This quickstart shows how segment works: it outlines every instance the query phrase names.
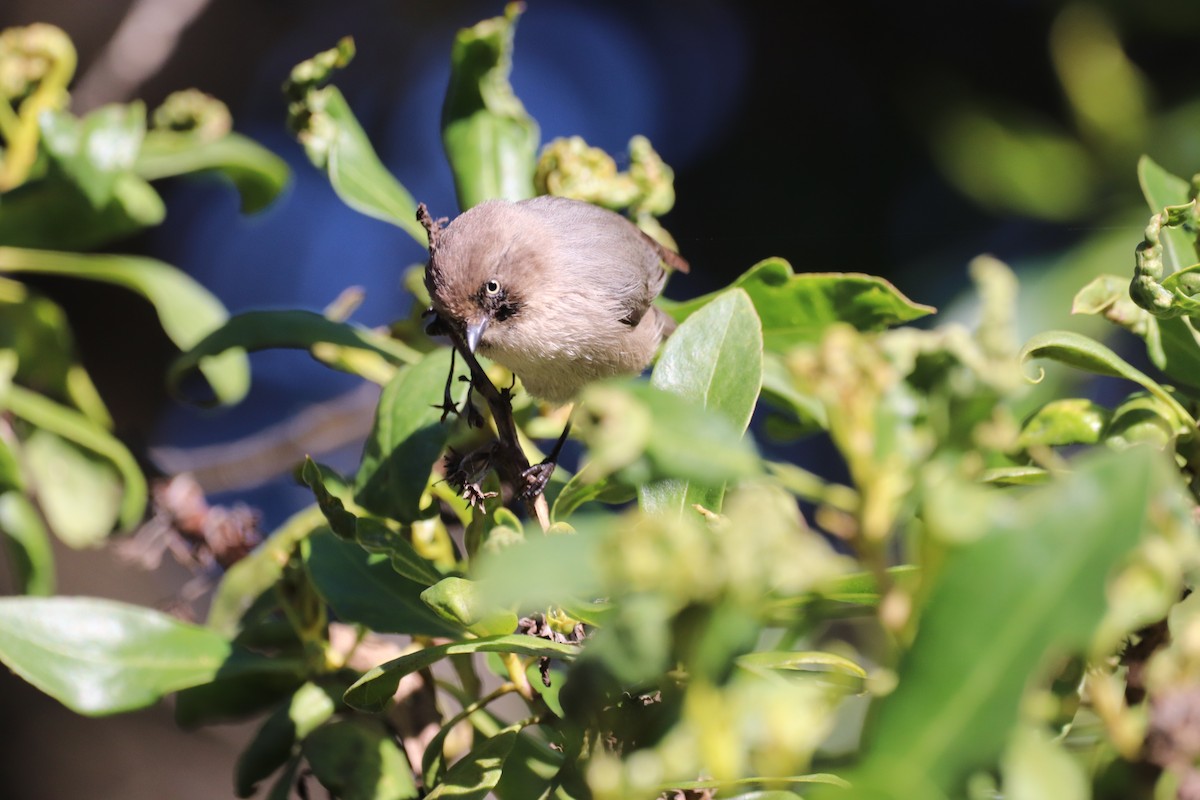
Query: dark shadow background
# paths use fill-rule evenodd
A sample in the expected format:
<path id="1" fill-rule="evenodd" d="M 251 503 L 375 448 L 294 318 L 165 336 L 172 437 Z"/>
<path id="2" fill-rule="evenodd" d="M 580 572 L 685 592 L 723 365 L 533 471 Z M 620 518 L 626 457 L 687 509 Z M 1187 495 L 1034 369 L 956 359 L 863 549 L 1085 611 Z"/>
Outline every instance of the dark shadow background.
<path id="1" fill-rule="evenodd" d="M 721 0 L 531 0 L 517 31 L 513 84 L 547 140 L 576 133 L 620 157 L 631 135 L 645 133 L 676 172 L 677 205 L 665 221 L 694 270 L 668 290 L 682 298 L 718 288 L 764 256 L 783 256 L 805 271 L 859 271 L 886 276 L 915 300 L 944 307 L 963 291 L 968 259 L 987 251 L 1021 268 L 1026 287 L 1088 247 L 1114 241 L 1116 257 L 1083 270 L 1127 273 L 1145 220 L 1134 172 L 1143 150 L 1184 176 L 1200 166 L 1200 113 L 1190 54 L 1200 25 L 1200 6 L 1188 0 L 1084 2 L 1005 0 L 984 4 L 922 2 L 798 3 Z M 162 184 L 168 208 L 167 224 L 119 248 L 153 255 L 185 268 L 217 293 L 232 311 L 267 307 L 320 309 L 351 283 L 368 290 L 356 321 L 381 325 L 407 311 L 399 277 L 424 255 L 405 233 L 345 209 L 286 133 L 280 84 L 292 65 L 351 33 L 359 55 L 337 81 L 386 162 L 411 192 L 441 216 L 456 211 L 450 175 L 442 156 L 437 123 L 455 29 L 501 12 L 501 3 L 241 0 L 7 0 L 0 8 L 0 27 L 46 20 L 71 34 L 81 55 L 74 111 L 140 96 L 152 107 L 171 91 L 195 85 L 230 104 L 237 128 L 285 157 L 295 169 L 292 187 L 272 208 L 253 218 L 239 217 L 234 191 L 213 181 Z M 232 762 L 251 728 L 179 733 L 165 707 L 106 721 L 81 720 L 7 675 L 0 678 L 4 746 L 0 751 L 0 796 L 17 800 L 72 798 L 211 798 L 232 796 Z M 86 363 L 117 417 L 119 432 L 138 449 L 178 452 L 246 437 L 317 402 L 342 398 L 359 384 L 296 353 L 256 354 L 252 396 L 239 408 L 216 414 L 178 407 L 166 399 L 161 377 L 172 352 L 148 307 L 114 288 L 63 281 L 40 284 L 67 307 Z M 141 574 L 98 553 L 61 553 L 61 590 L 156 604 L 171 597 L 181 573 Z M 1081 73 L 1103 95 L 1120 48 L 1140 83 L 1142 105 L 1123 103 L 1103 126 L 1082 122 L 1054 58 L 1054 36 L 1065 58 L 1090 58 Z M 283 480 L 235 494 L 264 509 L 270 527 L 308 494 Z M 1049 177 L 1037 156 L 1048 137 L 1063 147 L 1054 163 L 1078 163 L 1075 173 Z M 347 467 L 357 463 L 359 445 L 351 439 L 324 459 Z M 1060 190 L 1067 199 L 1048 210 L 1038 197 Z M 1097 48 L 1069 47 L 1074 33 Z M 354 401 L 369 419 L 370 395 Z M 996 173 L 980 186 L 978 166 Z"/>

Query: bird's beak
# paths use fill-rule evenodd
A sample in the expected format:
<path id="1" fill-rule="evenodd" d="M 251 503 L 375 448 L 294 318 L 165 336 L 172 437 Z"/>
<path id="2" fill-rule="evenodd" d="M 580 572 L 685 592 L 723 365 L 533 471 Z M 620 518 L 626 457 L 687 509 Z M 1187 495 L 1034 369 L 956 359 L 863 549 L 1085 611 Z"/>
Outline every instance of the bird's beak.
<path id="1" fill-rule="evenodd" d="M 491 321 L 489 317 L 485 316 L 467 324 L 465 331 L 468 349 L 473 353 L 475 353 L 483 335 Z"/>

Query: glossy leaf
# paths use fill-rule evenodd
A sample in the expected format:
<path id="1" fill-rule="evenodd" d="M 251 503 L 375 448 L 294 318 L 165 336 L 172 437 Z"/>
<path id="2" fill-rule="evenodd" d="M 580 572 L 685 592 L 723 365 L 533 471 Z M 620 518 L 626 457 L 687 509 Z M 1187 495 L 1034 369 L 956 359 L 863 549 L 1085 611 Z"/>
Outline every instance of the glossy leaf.
<path id="1" fill-rule="evenodd" d="M 1049 358 L 1096 374 L 1124 378 L 1140 385 L 1172 409 L 1180 421 L 1195 426 L 1196 422 L 1177 400 L 1160 385 L 1122 359 L 1108 347 L 1088 337 L 1069 331 L 1049 331 L 1033 336 L 1022 349 L 1020 356 L 1022 363 L 1037 358 Z M 1041 381 L 1042 372 L 1033 382 Z"/>
<path id="2" fill-rule="evenodd" d="M 118 177 L 132 168 L 145 133 L 146 123 L 145 105 L 139 101 L 125 105 L 110 104 L 94 110 L 81 120 L 66 111 L 46 111 L 40 120 L 42 139 L 46 152 L 83 192 L 94 208 L 101 208 L 110 200 Z"/>
<path id="3" fill-rule="evenodd" d="M 432 469 L 448 438 L 450 426 L 441 422 L 442 410 L 436 406 L 442 399 L 451 364 L 451 350 L 441 349 L 431 353 L 419 362 L 403 370 L 384 388 L 377 407 L 375 421 L 364 451 L 362 463 L 355 481 L 355 501 L 373 513 L 404 522 L 412 522 L 421 516 L 421 500 Z M 456 386 L 455 393 L 461 397 L 465 390 Z"/>
<path id="4" fill-rule="evenodd" d="M 1161 456 L 1147 447 L 1093 459 L 1061 482 L 1025 495 L 1018 503 L 990 516 L 993 530 L 983 538 L 950 554 L 924 612 L 915 641 L 900 666 L 898 690 L 884 699 L 864 737 L 864 761 L 851 783 L 878 791 L 880 797 L 910 798 L 952 795 L 971 771 L 994 762 L 1017 718 L 1021 696 L 1030 677 L 1048 653 L 1083 649 L 1105 610 L 1105 587 L 1108 575 L 1139 540 L 1149 500 L 1163 482 Z"/>
<path id="5" fill-rule="evenodd" d="M 401 679 L 406 675 L 425 668 L 449 656 L 476 653 L 513 653 L 524 656 L 558 658 L 574 658 L 580 651 L 577 646 L 557 643 L 527 635 L 515 634 L 483 638 L 424 648 L 380 665 L 367 672 L 346 692 L 344 699 L 347 704 L 364 711 L 374 712 L 382 710 L 395 692 Z"/>
<path id="6" fill-rule="evenodd" d="M 323 131 L 327 156 L 324 165 L 334 190 L 347 205 L 363 214 L 395 225 L 406 231 L 420 246 L 427 246 L 427 234 L 416 218 L 416 204 L 409 192 L 395 178 L 380 160 L 365 133 L 338 89 L 332 86 L 319 90 L 321 120 L 328 125 Z"/>
<path id="7" fill-rule="evenodd" d="M 29 595 L 45 596 L 53 594 L 55 585 L 54 556 L 48 533 L 36 508 L 22 493 L 15 491 L 5 491 L 0 497 L 0 538 L 13 570 L 17 591 Z"/>
<path id="8" fill-rule="evenodd" d="M 335 796 L 342 800 L 406 800 L 419 797 L 407 758 L 397 744 L 393 735 L 377 720 L 359 718 L 335 721 L 316 730 L 304 741 L 303 752 L 316 778 Z"/>
<path id="9" fill-rule="evenodd" d="M 770 258 L 756 264 L 731 284 L 731 288 L 741 288 L 748 294 L 761 321 L 764 346 L 773 352 L 784 353 L 796 345 L 817 343 L 830 325 L 839 322 L 849 324 L 861 331 L 875 331 L 921 318 L 935 312 L 932 307 L 911 301 L 890 283 L 882 278 L 856 273 L 795 273 L 788 262 L 779 258 Z M 682 322 L 728 290 L 721 291 L 681 303 L 660 302 L 677 321 Z"/>
<path id="10" fill-rule="evenodd" d="M 123 489 L 116 518 L 122 528 L 129 529 L 140 522 L 145 509 L 148 491 L 144 477 L 131 453 L 117 440 L 104 430 L 78 412 L 53 402 L 43 396 L 14 385 L 0 399 L 0 406 L 34 426 L 86 449 L 108 460 L 116 469 L 121 479 Z M 42 476 L 47 484 L 53 484 L 58 478 L 54 474 Z M 81 535 L 81 543 L 88 543 L 90 537 Z M 69 505 L 72 499 L 68 497 L 63 500 Z"/>
<path id="11" fill-rule="evenodd" d="M 196 368 L 204 369 L 204 364 L 215 358 L 223 358 L 235 353 L 244 358 L 241 352 L 281 348 L 310 350 L 323 344 L 372 352 L 394 364 L 400 364 L 417 357 L 416 353 L 399 342 L 351 323 L 334 321 L 314 312 L 291 310 L 287 311 L 253 311 L 236 315 L 214 330 L 177 358 L 170 368 L 168 379 L 172 386 L 178 386 L 187 373 Z M 218 395 L 217 400 L 225 404 L 237 402 L 245 395 L 244 389 L 240 394 Z"/>
<path id="12" fill-rule="evenodd" d="M 536 122 L 528 115 L 509 82 L 515 25 L 523 7 L 521 3 L 508 3 L 504 16 L 485 20 L 458 33 L 451 52 L 451 74 L 442 114 L 442 139 L 454 176 L 460 209 L 466 210 L 488 199 L 519 200 L 534 196 L 533 182 L 539 134 Z"/>
<path id="13" fill-rule="evenodd" d="M 754 410 L 762 383 L 763 367 L 762 331 L 754 308 L 745 292 L 734 289 L 714 300 L 683 323 L 667 341 L 650 377 L 652 386 L 684 398 L 729 420 L 738 431 L 744 431 Z M 643 508 L 654 512 L 679 514 L 692 505 L 699 504 L 712 511 L 719 511 L 723 491 L 718 487 L 699 487 L 680 480 L 668 480 L 641 487 L 638 499 Z"/>
<path id="14" fill-rule="evenodd" d="M 427 607 L 420 599 L 425 586 L 405 578 L 395 571 L 386 555 L 369 553 L 355 542 L 342 540 L 326 530 L 310 536 L 305 561 L 314 585 L 338 617 L 344 622 L 364 625 L 379 633 L 403 633 L 431 636 L 454 636 L 461 632 L 459 628 L 446 622 Z"/>
<path id="15" fill-rule="evenodd" d="M 1146 155 L 1142 155 L 1137 164 L 1138 181 L 1151 212 L 1158 215 L 1166 206 L 1182 205 L 1190 201 L 1188 182 L 1168 172 Z M 1182 228 L 1164 228 L 1161 233 L 1163 249 L 1163 264 L 1168 274 L 1198 263 L 1195 235 L 1190 235 Z"/>
<path id="16" fill-rule="evenodd" d="M 213 631 L 182 622 L 155 610 L 101 599 L 60 597 L 50 598 L 9 597 L 0 599 L 0 659 L 15 673 L 76 712 L 93 717 L 149 706 L 166 694 L 213 680 L 234 654 L 229 642 Z"/>
<path id="17" fill-rule="evenodd" d="M 1099 441 L 1112 414 L 1109 410 L 1085 398 L 1065 398 L 1046 403 L 1025 421 L 1018 439 L 1018 446 L 1025 449 L 1035 446 L 1058 446 L 1074 444 L 1094 444 Z"/>
<path id="18" fill-rule="evenodd" d="M 498 607 L 489 607 L 480 592 L 476 582 L 453 576 L 441 580 L 421 593 L 420 599 L 439 616 L 457 626 L 465 627 L 477 636 L 484 637 L 512 633 L 517 627 L 517 615 L 510 610 Z"/>
<path id="19" fill-rule="evenodd" d="M 227 312 L 215 297 L 187 274 L 163 262 L 143 257 L 100 254 L 82 254 L 0 247 L 0 273 L 48 274 L 87 279 L 118 285 L 142 295 L 154 306 L 164 331 L 176 346 L 186 351 L 226 320 Z M 249 366 L 243 353 L 231 352 L 197 359 L 199 368 L 221 402 L 234 402 L 247 392 L 249 381 Z"/>
<path id="20" fill-rule="evenodd" d="M 163 130 L 154 130 L 147 133 L 133 166 L 134 171 L 144 180 L 154 180 L 196 172 L 214 172 L 232 181 L 241 196 L 241 209 L 245 214 L 260 211 L 272 202 L 287 185 L 290 175 L 286 162 L 254 141 L 236 133 L 229 133 L 217 140 L 205 141 L 187 133 Z"/>

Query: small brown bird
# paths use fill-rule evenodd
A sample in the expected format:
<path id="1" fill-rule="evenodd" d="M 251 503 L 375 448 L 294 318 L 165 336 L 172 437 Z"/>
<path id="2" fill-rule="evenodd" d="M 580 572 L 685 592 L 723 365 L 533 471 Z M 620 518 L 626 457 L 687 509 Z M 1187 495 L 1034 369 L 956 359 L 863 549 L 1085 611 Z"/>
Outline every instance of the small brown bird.
<path id="1" fill-rule="evenodd" d="M 688 264 L 674 252 L 663 247 L 622 216 L 588 203 L 548 195 L 517 202 L 489 201 L 468 210 L 431 237 L 430 259 L 424 278 L 440 322 L 458 329 L 471 352 L 479 352 L 516 373 L 531 395 L 556 403 L 568 402 L 589 382 L 610 376 L 639 373 L 650 363 L 662 339 L 676 327 L 673 319 L 652 304 L 667 279 L 664 263 L 686 273 Z"/>

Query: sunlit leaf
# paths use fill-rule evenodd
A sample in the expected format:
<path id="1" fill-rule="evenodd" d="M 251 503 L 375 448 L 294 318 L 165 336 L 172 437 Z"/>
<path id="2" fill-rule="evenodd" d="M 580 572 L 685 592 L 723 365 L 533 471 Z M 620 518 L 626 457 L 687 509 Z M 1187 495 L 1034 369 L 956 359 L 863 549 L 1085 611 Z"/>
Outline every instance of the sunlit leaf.
<path id="1" fill-rule="evenodd" d="M 1056 485 L 1034 491 L 993 517 L 991 533 L 951 554 L 924 610 L 916 639 L 900 666 L 898 690 L 884 699 L 864 737 L 864 760 L 852 783 L 875 790 L 880 797 L 908 798 L 953 795 L 970 771 L 994 762 L 1017 718 L 1021 693 L 1047 653 L 1084 649 L 1105 610 L 1105 584 L 1110 571 L 1139 540 L 1150 496 L 1163 480 L 1159 453 L 1142 448 L 1096 458 Z"/>
<path id="2" fill-rule="evenodd" d="M 165 694 L 212 680 L 221 669 L 229 670 L 234 652 L 229 642 L 212 630 L 181 622 L 159 611 L 102 599 L 58 597 L 54 598 L 0 597 L 0 659 L 15 673 L 76 712 L 93 717 L 150 706 Z M 239 668 L 249 668 L 255 660 L 247 658 Z"/>
<path id="3" fill-rule="evenodd" d="M 528 115 L 509 82 L 515 26 L 524 4 L 514 2 L 506 5 L 504 16 L 488 19 L 459 32 L 451 51 L 451 76 L 442 113 L 442 138 L 454 177 L 460 208 L 466 210 L 487 199 L 521 200 L 534 195 L 533 183 L 539 134 L 537 123 Z"/>
<path id="4" fill-rule="evenodd" d="M 252 213 L 263 209 L 273 201 L 288 183 L 289 172 L 286 162 L 254 141 L 236 133 L 230 133 L 216 140 L 205 141 L 187 133 L 155 129 L 147 133 L 133 167 L 136 173 L 145 180 L 153 180 L 196 172 L 211 172 L 222 175 L 232 181 L 241 196 L 241 211 Z"/>
<path id="5" fill-rule="evenodd" d="M 1142 155 L 1137 164 L 1138 180 L 1151 213 L 1158 214 L 1167 206 L 1180 205 L 1190 201 L 1188 182 L 1168 172 L 1147 155 Z M 1195 235 L 1189 235 L 1183 228 L 1164 227 L 1161 233 L 1163 252 L 1163 264 L 1168 274 L 1183 269 L 1196 263 L 1198 259 Z"/>
<path id="6" fill-rule="evenodd" d="M 505 761 L 511 752 L 523 725 L 518 724 L 509 727 L 488 738 L 474 748 L 448 770 L 441 783 L 427 796 L 427 800 L 454 798 L 464 800 L 485 800 L 500 780 Z"/>
<path id="7" fill-rule="evenodd" d="M 41 509 L 51 529 L 65 543 L 74 548 L 93 546 L 103 541 L 117 524 L 122 496 L 122 485 L 117 473 L 109 463 L 89 455 L 56 436 L 45 431 L 36 431 L 22 444 L 22 454 Z"/>

